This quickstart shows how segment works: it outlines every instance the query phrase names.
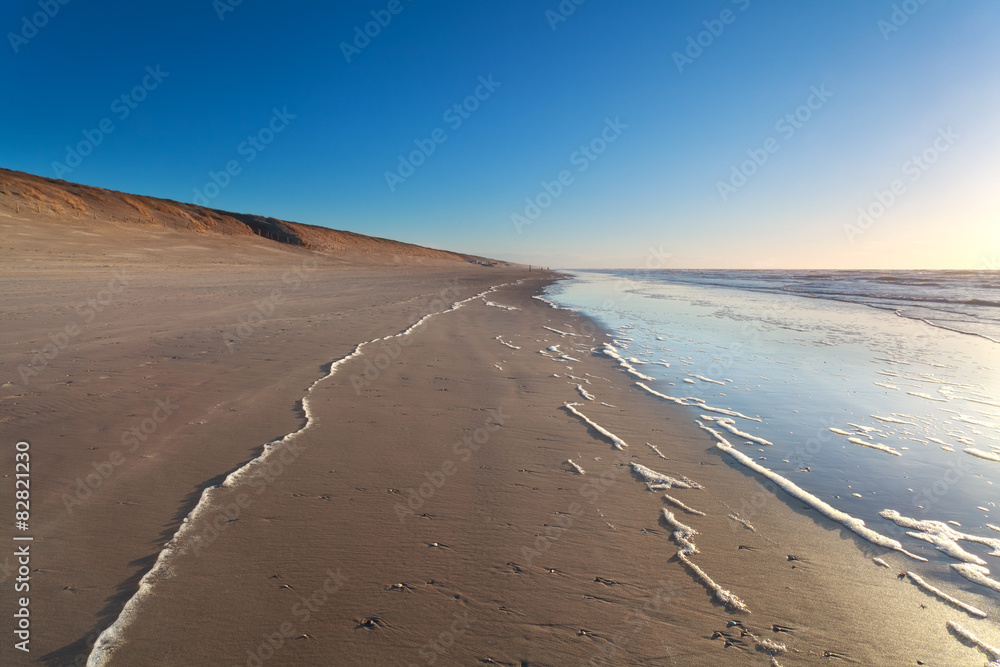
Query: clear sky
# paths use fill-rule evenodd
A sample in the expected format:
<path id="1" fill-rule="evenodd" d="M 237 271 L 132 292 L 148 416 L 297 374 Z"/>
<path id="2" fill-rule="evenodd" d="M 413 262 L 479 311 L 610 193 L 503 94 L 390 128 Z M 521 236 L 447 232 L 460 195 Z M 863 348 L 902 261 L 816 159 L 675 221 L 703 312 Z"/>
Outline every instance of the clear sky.
<path id="1" fill-rule="evenodd" d="M 784 0 L 655 0 L 375 0 L 363 2 L 200 0 L 95 3 L 73 0 L 6 0 L 0 5 L 1 167 L 115 189 L 249 212 L 438 247 L 557 267 L 909 268 L 988 268 L 1000 255 L 1000 4 L 994 0 Z"/>

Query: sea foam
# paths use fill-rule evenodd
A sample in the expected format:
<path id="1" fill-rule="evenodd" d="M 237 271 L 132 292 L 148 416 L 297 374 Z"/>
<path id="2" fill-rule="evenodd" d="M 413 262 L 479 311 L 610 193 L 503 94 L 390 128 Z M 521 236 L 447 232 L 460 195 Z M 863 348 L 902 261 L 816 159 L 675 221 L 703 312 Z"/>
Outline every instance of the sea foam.
<path id="1" fill-rule="evenodd" d="M 983 651 L 988 654 L 990 660 L 992 661 L 988 667 L 994 667 L 1000 665 L 1000 649 L 992 646 L 981 640 L 972 633 L 957 623 L 949 620 L 946 625 L 949 630 L 966 641 L 973 644 Z"/>
<path id="2" fill-rule="evenodd" d="M 928 583 L 915 573 L 911 572 L 906 572 L 907 577 L 915 583 L 919 587 L 944 601 L 949 603 L 976 617 L 987 618 L 987 613 L 977 608 L 967 604 L 959 600 Z"/>
<path id="3" fill-rule="evenodd" d="M 707 588 L 712 591 L 715 597 L 731 609 L 749 613 L 750 611 L 742 600 L 736 595 L 720 586 L 699 567 L 689 559 L 690 555 L 700 553 L 692 538 L 699 533 L 695 529 L 678 521 L 671 511 L 665 508 L 662 511 L 663 520 L 674 529 L 672 536 L 680 548 L 677 553 L 678 558 L 691 569 Z"/>
<path id="4" fill-rule="evenodd" d="M 833 507 L 795 484 L 790 480 L 760 465 L 755 461 L 736 449 L 714 429 L 704 425 L 700 420 L 696 422 L 700 427 L 713 435 L 717 441 L 716 447 L 725 452 L 745 466 L 770 480 L 794 497 L 810 505 L 824 515 L 848 528 L 864 539 L 879 546 L 898 551 L 916 560 L 926 562 L 926 559 L 906 551 L 899 542 L 867 527 L 862 519 L 852 516 Z"/>
<path id="5" fill-rule="evenodd" d="M 611 441 L 615 449 L 621 450 L 628 447 L 627 443 L 620 438 L 590 419 L 585 415 L 577 410 L 576 406 L 583 405 L 579 403 L 567 403 L 563 406 Z"/>
<path id="6" fill-rule="evenodd" d="M 686 478 L 678 480 L 663 474 L 637 463 L 631 463 L 632 470 L 644 480 L 652 490 L 662 490 L 668 488 L 678 488 L 703 489 L 703 486 Z"/>
<path id="7" fill-rule="evenodd" d="M 699 409 L 757 422 L 762 422 L 761 417 L 751 417 L 736 411 L 710 406 L 705 403 L 703 399 L 691 397 L 680 399 L 669 396 L 652 389 L 643 383 L 637 381 L 636 385 L 652 395 L 667 401 L 680 405 L 698 407 Z"/>
<path id="8" fill-rule="evenodd" d="M 654 378 L 643 374 L 634 368 L 631 363 L 620 355 L 615 347 L 605 342 L 603 352 L 607 356 L 617 360 L 620 366 L 626 370 L 629 373 L 641 379 L 653 382 Z"/>

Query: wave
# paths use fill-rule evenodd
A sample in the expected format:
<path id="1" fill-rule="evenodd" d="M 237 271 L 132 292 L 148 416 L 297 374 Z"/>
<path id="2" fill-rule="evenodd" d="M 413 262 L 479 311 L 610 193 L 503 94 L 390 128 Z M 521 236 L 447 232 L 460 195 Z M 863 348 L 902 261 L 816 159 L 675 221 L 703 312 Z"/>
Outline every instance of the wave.
<path id="1" fill-rule="evenodd" d="M 641 282 L 656 283 L 675 283 L 705 287 L 715 287 L 763 293 L 788 295 L 858 304 L 884 310 L 898 311 L 902 308 L 924 308 L 962 317 L 976 323 L 996 327 L 1000 326 L 1000 304 L 995 291 L 1000 288 L 994 273 L 973 271 L 898 272 L 894 273 L 858 271 L 821 272 L 799 271 L 736 271 L 672 270 L 651 271 L 631 270 L 611 270 L 603 272 L 626 276 Z M 996 337 L 954 326 L 955 332 L 979 336 L 996 343 L 1000 343 Z M 942 326 L 925 318 L 899 314 L 932 326 Z M 631 291 L 653 298 L 663 297 L 640 288 Z"/>

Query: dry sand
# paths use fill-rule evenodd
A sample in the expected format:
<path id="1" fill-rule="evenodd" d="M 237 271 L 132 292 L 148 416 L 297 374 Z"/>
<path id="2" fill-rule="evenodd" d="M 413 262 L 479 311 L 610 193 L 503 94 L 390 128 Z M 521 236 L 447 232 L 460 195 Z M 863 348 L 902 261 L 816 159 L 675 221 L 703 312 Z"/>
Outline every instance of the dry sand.
<path id="1" fill-rule="evenodd" d="M 4 476 L 13 473 L 13 442 L 32 443 L 31 653 L 14 650 L 10 528 L 5 531 L 2 664 L 83 665 L 96 638 L 131 604 L 107 665 L 365 665 L 772 664 L 763 640 L 786 645 L 779 664 L 935 665 L 982 664 L 983 654 L 954 640 L 944 627 L 955 612 L 896 576 L 906 557 L 871 546 L 725 458 L 682 410 L 641 392 L 613 361 L 594 352 L 605 337 L 589 319 L 531 298 L 554 276 L 442 260 L 402 261 L 322 255 L 256 238 L 234 238 L 4 212 L 0 219 L 4 326 L 1 334 Z M 263 445 L 304 427 L 308 391 L 310 426 L 234 483 L 214 490 L 136 598 L 140 583 L 206 490 L 262 453 Z M 679 547 L 661 509 L 698 531 L 692 562 L 745 603 L 751 614 L 727 608 L 676 555 Z M 666 501 L 630 470 L 632 462 L 705 487 L 665 492 L 706 515 L 690 514 Z M 504 283 L 485 298 L 472 298 L 459 308 L 430 317 L 407 335 L 364 346 L 324 381 L 332 363 L 355 352 L 359 343 L 399 333 L 422 317 Z M 629 444 L 624 451 L 563 406 L 572 401 L 590 419 Z M 65 344 L 51 358 L 20 373 L 51 337 Z M 553 344 L 575 361 L 542 355 Z M 12 485 L 4 483 L 0 500 L 12 508 Z M 935 631 L 911 632 L 931 617 Z M 882 556 L 893 569 L 876 566 L 870 557 Z M 734 511 L 755 530 L 727 517 Z"/>

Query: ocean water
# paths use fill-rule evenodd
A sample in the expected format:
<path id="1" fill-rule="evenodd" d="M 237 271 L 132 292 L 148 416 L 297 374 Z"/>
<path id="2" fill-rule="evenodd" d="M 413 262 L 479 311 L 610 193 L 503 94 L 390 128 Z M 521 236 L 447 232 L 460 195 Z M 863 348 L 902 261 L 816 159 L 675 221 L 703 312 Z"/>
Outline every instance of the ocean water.
<path id="1" fill-rule="evenodd" d="M 897 562 L 929 584 L 996 618 L 1000 605 L 1000 272 L 940 272 L 630 271 L 568 271 L 574 277 L 551 286 L 546 297 L 558 305 L 589 314 L 614 333 L 597 352 L 616 358 L 643 388 L 667 403 L 680 403 L 717 441 L 731 444 L 732 458 L 847 526 L 864 540 L 858 547 L 874 557 L 895 540 Z"/>

